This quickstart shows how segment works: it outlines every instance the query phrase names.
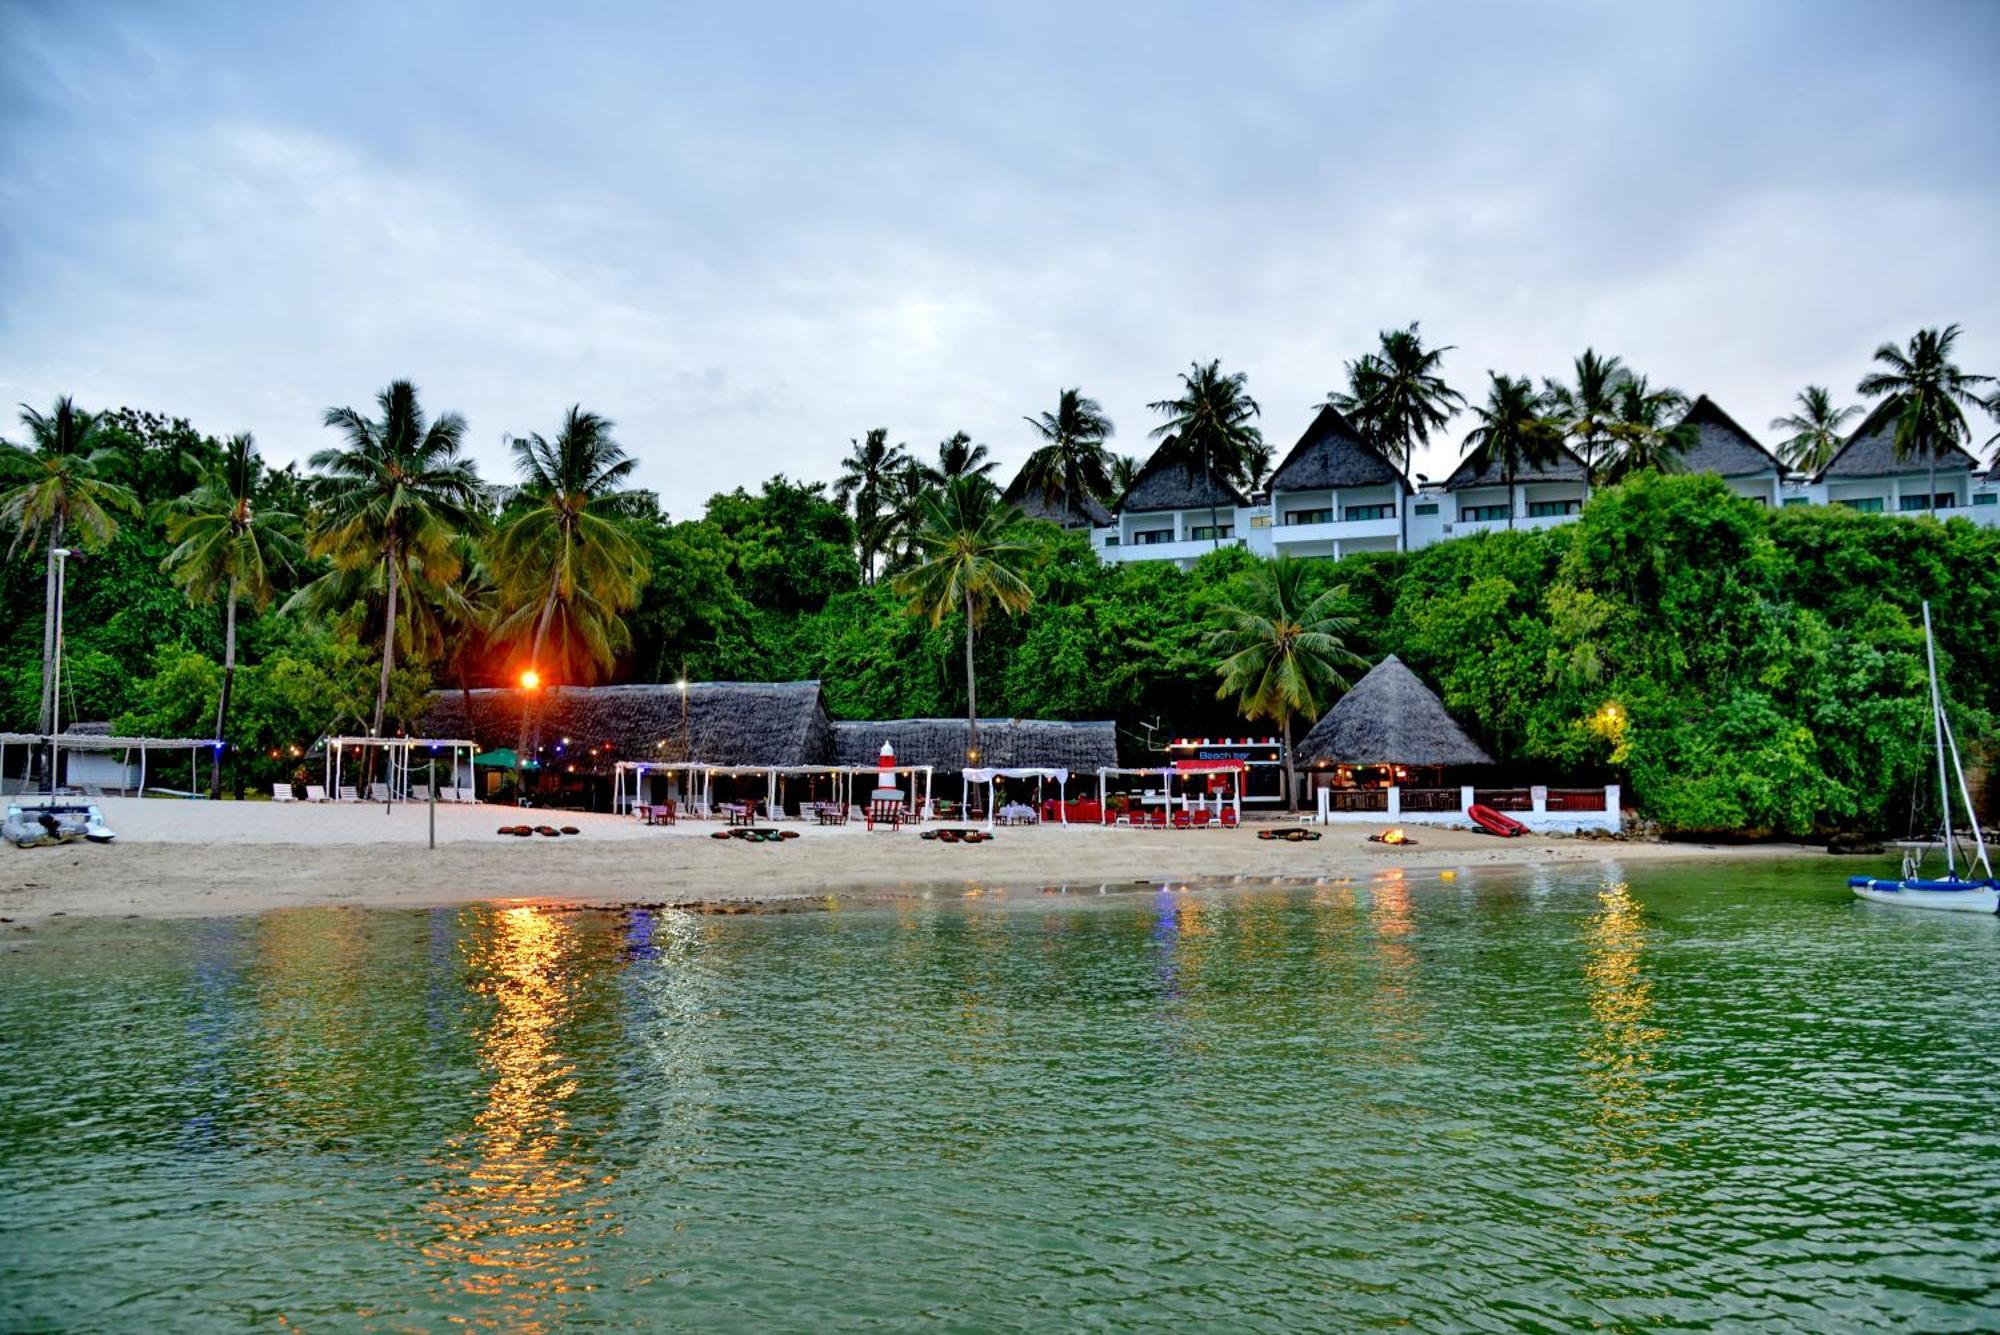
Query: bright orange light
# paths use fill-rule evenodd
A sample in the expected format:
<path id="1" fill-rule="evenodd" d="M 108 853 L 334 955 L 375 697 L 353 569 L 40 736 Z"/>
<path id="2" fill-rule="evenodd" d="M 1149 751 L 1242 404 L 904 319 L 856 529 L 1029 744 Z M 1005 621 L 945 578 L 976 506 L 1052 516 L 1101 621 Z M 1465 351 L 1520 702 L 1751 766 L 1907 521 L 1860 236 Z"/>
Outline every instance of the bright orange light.
<path id="1" fill-rule="evenodd" d="M 523 671 L 520 675 L 519 682 L 522 689 L 533 690 L 539 688 L 540 682 L 539 672 L 531 668 Z"/>
<path id="2" fill-rule="evenodd" d="M 1381 837 L 1381 842 L 1393 845 L 1409 842 L 1408 837 L 1402 827 L 1394 827 L 1384 833 Z"/>

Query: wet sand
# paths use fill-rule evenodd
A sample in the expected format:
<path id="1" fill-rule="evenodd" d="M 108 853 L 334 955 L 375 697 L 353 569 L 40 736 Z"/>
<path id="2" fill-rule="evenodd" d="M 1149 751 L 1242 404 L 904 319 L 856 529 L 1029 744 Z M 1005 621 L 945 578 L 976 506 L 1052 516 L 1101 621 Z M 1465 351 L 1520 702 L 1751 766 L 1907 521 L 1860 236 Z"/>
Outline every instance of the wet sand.
<path id="1" fill-rule="evenodd" d="M 1001 828 L 988 844 L 950 845 L 920 839 L 914 829 L 892 832 L 785 822 L 801 836 L 775 845 L 711 839 L 712 821 L 649 829 L 625 817 L 473 807 L 437 807 L 437 848 L 429 849 L 427 808 L 182 801 L 103 798 L 100 805 L 119 843 L 22 850 L 0 846 L 0 915 L 22 925 L 54 915 L 151 917 L 229 915 L 296 906 L 420 907 L 481 901 L 527 901 L 586 905 L 659 904 L 724 910 L 819 908 L 831 899 L 892 897 L 940 887 L 1098 887 L 1204 879 L 1364 875 L 1395 866 L 1413 871 L 1520 865 L 1816 855 L 1819 850 L 1792 845 L 1729 846 L 1533 836 L 1506 841 L 1468 831 L 1409 826 L 1417 847 L 1393 848 L 1365 841 L 1373 826 L 1325 826 L 1318 842 L 1292 843 L 1257 839 L 1257 828 L 1295 828 L 1277 821 L 1233 831 L 1141 831 L 1099 827 Z M 575 825 L 582 833 L 558 839 L 498 837 L 496 827 L 518 820 Z"/>

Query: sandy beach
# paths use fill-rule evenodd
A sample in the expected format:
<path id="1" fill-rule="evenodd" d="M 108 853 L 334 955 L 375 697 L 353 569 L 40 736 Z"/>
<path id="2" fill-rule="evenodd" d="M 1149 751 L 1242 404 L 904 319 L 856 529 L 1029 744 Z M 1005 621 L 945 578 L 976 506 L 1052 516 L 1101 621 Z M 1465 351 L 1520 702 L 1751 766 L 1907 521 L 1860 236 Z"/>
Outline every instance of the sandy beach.
<path id="1" fill-rule="evenodd" d="M 1139 831 L 1099 827 L 1003 828 L 989 844 L 947 845 L 901 833 L 787 823 L 801 837 L 774 845 L 712 839 L 713 822 L 650 829 L 624 817 L 578 813 L 522 813 L 518 819 L 575 825 L 582 833 L 561 839 L 499 837 L 496 828 L 518 818 L 510 808 L 438 806 L 436 850 L 427 847 L 429 813 L 424 807 L 326 806 L 104 799 L 99 804 L 119 843 L 22 850 L 0 847 L 0 915 L 21 924 L 52 916 L 209 916 L 309 905 L 416 907 L 479 901 L 532 901 L 597 905 L 640 903 L 731 909 L 816 907 L 831 899 L 891 897 L 939 887 L 1093 887 L 1226 877 L 1247 879 L 1363 875 L 1392 867 L 1421 870 L 1639 860 L 1796 856 L 1818 851 L 1789 845 L 1751 847 L 1538 837 L 1505 841 L 1472 832 L 1411 827 L 1417 847 L 1393 848 L 1366 842 L 1367 827 L 1331 827 L 1313 844 L 1259 840 L 1253 827 L 1232 831 Z"/>

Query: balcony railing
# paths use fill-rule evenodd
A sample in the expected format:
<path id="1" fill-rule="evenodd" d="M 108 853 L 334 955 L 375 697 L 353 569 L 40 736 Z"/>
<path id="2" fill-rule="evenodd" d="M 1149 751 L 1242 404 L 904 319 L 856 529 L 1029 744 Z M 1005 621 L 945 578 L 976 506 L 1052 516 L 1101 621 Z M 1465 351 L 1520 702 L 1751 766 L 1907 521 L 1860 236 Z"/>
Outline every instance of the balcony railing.
<path id="1" fill-rule="evenodd" d="M 1403 788 L 1400 795 L 1400 808 L 1406 812 L 1456 812 L 1460 809 L 1461 793 L 1458 788 L 1439 788 L 1435 789 Z"/>
<path id="2" fill-rule="evenodd" d="M 1388 808 L 1388 793 L 1386 789 L 1336 789 L 1330 790 L 1330 805 L 1332 810 L 1346 812 L 1386 812 Z"/>

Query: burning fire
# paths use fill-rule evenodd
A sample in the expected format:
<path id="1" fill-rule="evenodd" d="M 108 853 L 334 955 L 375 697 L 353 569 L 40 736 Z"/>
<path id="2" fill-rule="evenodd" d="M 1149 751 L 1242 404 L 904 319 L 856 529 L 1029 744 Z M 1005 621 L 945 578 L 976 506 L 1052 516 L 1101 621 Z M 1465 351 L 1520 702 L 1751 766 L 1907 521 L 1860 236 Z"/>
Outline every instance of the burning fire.
<path id="1" fill-rule="evenodd" d="M 1393 827 L 1385 832 L 1379 837 L 1384 844 L 1398 845 L 1411 842 L 1402 827 Z"/>

